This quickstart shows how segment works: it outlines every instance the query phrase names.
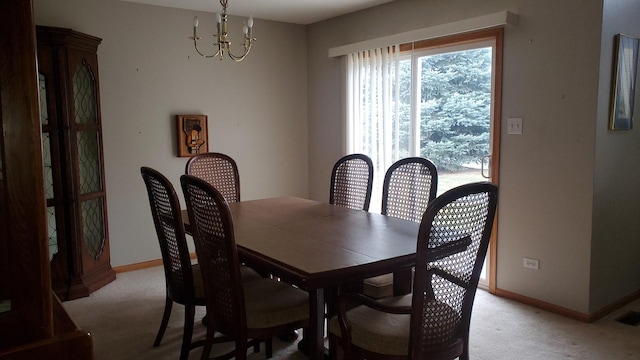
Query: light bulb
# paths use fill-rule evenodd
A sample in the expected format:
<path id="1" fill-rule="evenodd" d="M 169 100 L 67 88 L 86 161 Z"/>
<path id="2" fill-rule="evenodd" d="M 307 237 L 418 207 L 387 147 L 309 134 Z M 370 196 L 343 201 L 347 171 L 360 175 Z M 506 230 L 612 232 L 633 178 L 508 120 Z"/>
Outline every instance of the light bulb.
<path id="1" fill-rule="evenodd" d="M 254 27 L 253 26 L 254 20 L 253 22 L 253 18 L 254 17 L 250 16 L 247 22 L 247 26 L 250 28 Z"/>
<path id="2" fill-rule="evenodd" d="M 216 17 L 217 23 L 221 23 L 222 19 L 222 18 L 220 13 L 216 13 Z"/>
<path id="3" fill-rule="evenodd" d="M 193 20 L 193 25 L 194 27 L 198 27 L 199 21 L 197 16 L 195 16 Z"/>

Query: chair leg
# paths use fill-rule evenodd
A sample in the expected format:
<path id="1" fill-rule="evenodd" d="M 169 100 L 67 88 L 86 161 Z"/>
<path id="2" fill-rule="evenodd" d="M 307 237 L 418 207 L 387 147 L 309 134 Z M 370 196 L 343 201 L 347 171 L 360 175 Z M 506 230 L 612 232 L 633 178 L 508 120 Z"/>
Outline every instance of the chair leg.
<path id="1" fill-rule="evenodd" d="M 167 327 L 171 312 L 173 302 L 167 295 L 166 298 L 164 312 L 160 327 L 153 345 L 155 347 L 159 346 L 164 334 Z"/>
<path id="2" fill-rule="evenodd" d="M 265 340 L 265 350 L 266 358 L 268 359 L 272 358 L 273 352 L 272 338 L 271 337 Z"/>
<path id="3" fill-rule="evenodd" d="M 182 360 L 187 360 L 191 346 L 191 342 L 194 324 L 195 310 L 195 305 L 185 305 L 185 313 L 184 322 L 183 337 L 180 358 Z"/>
<path id="4" fill-rule="evenodd" d="M 201 359 L 202 360 L 208 360 L 212 349 L 212 346 L 214 342 L 215 333 L 214 329 L 210 326 L 208 324 L 207 329 L 206 336 L 202 354 Z"/>
<path id="5" fill-rule="evenodd" d="M 246 360 L 247 356 L 247 349 L 248 345 L 246 339 L 244 340 L 246 341 L 236 341 L 235 359 L 238 360 Z"/>
<path id="6" fill-rule="evenodd" d="M 342 360 L 344 359 L 344 355 L 340 346 L 339 339 L 335 336 L 330 334 L 329 337 L 329 359 L 332 360 Z"/>
<path id="7" fill-rule="evenodd" d="M 459 358 L 459 360 L 469 360 L 469 354 L 468 341 L 468 337 L 464 343 L 463 352 Z"/>

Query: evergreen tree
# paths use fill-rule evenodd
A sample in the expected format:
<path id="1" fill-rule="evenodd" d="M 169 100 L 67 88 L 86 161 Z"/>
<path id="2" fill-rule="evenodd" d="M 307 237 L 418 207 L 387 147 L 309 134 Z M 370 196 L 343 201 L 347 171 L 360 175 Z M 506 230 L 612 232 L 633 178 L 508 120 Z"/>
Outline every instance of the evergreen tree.
<path id="1" fill-rule="evenodd" d="M 420 155 L 432 159 L 441 171 L 456 171 L 462 169 L 464 164 L 479 163 L 482 156 L 487 155 L 489 137 L 491 97 L 491 47 L 422 57 L 418 59 L 421 78 L 419 99 L 420 125 Z M 399 67 L 399 81 L 398 118 L 400 158 L 408 155 L 409 143 L 411 88 L 411 60 L 402 60 Z"/>

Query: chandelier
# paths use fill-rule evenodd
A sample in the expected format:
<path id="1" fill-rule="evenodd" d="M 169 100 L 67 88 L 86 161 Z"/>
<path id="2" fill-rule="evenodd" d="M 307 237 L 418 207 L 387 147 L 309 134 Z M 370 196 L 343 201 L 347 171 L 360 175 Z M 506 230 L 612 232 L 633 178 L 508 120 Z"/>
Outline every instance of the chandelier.
<path id="1" fill-rule="evenodd" d="M 217 25 L 217 41 L 214 45 L 214 49 L 217 48 L 217 51 L 213 54 L 209 55 L 200 51 L 198 47 L 197 43 L 201 38 L 197 36 L 198 18 L 194 16 L 193 29 L 193 36 L 188 38 L 193 40 L 194 46 L 197 53 L 206 58 L 218 57 L 222 61 L 226 53 L 232 60 L 237 62 L 241 61 L 247 56 L 250 51 L 252 43 L 257 39 L 252 37 L 253 18 L 250 16 L 243 27 L 244 39 L 244 52 L 240 55 L 234 55 L 231 51 L 231 43 L 228 36 L 227 27 L 228 16 L 227 13 L 227 6 L 228 0 L 220 0 L 220 4 L 222 5 L 222 13 L 216 13 Z"/>

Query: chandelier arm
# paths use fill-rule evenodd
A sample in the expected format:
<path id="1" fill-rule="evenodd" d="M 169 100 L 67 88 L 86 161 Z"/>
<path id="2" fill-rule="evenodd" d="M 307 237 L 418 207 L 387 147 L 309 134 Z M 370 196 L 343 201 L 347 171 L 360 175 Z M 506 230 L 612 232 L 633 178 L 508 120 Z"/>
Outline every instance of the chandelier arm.
<path id="1" fill-rule="evenodd" d="M 229 57 L 233 60 L 237 62 L 239 62 L 243 60 L 249 53 L 251 48 L 250 44 L 248 47 L 245 47 L 245 51 L 243 55 L 239 56 L 233 55 L 229 49 L 228 53 Z"/>
<path id="2" fill-rule="evenodd" d="M 206 58 L 212 58 L 220 55 L 222 50 L 219 48 L 217 52 L 214 54 L 208 55 L 210 54 L 206 54 L 200 51 L 197 46 L 197 41 L 194 40 L 194 47 L 197 53 L 203 57 Z"/>

